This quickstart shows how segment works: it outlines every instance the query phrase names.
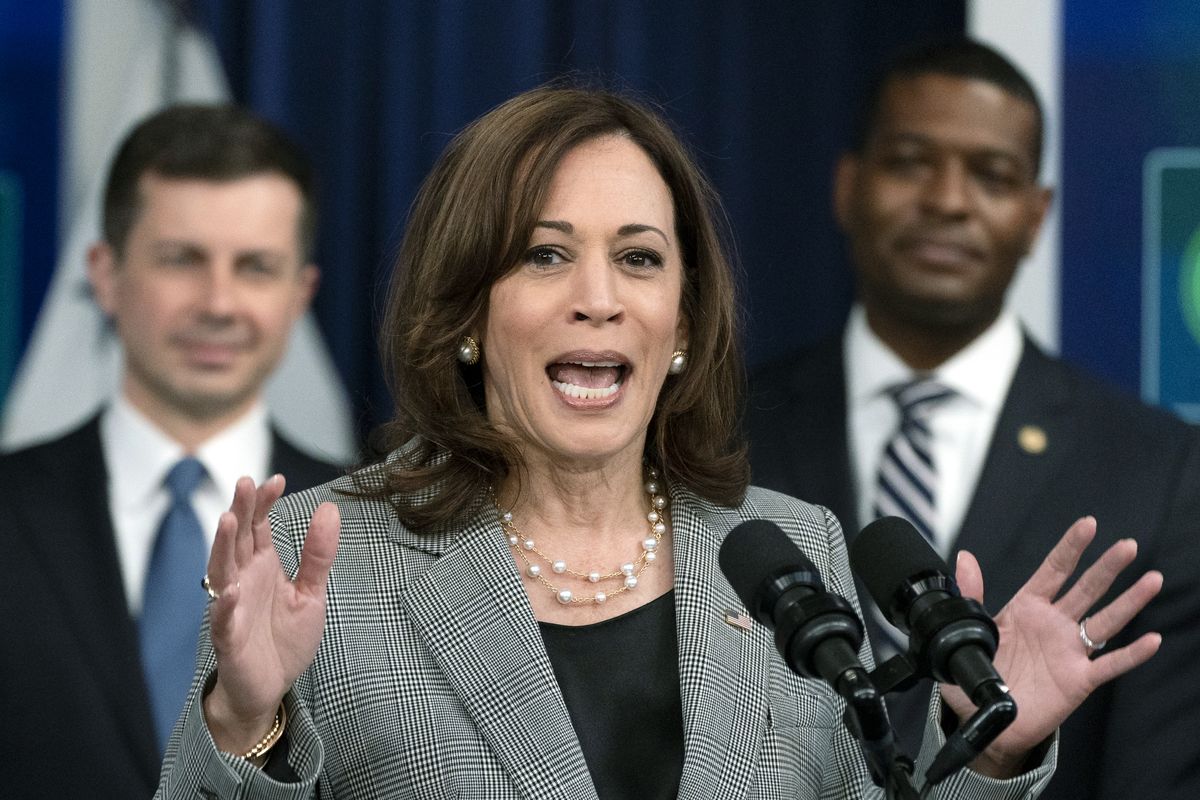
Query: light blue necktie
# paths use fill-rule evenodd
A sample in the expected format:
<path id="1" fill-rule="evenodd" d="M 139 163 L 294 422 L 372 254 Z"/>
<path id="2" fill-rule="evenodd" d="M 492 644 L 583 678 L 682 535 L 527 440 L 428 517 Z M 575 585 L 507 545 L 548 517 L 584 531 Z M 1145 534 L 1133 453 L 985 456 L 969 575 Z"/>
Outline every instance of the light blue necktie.
<path id="1" fill-rule="evenodd" d="M 157 533 L 146 579 L 139 629 L 141 655 L 161 754 L 164 750 L 172 728 L 183 707 L 194 671 L 196 644 L 207 598 L 196 586 L 207 566 L 207 549 L 202 527 L 191 505 L 191 495 L 207 473 L 198 459 L 188 457 L 179 461 L 166 476 L 164 485 L 171 495 L 171 502 Z"/>

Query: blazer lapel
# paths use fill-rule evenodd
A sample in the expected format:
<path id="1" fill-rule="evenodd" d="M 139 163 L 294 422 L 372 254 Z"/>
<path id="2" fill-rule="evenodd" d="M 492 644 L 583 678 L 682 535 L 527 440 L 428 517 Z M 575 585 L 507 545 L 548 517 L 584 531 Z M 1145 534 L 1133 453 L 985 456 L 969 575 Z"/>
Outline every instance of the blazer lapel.
<path id="1" fill-rule="evenodd" d="M 991 444 L 970 505 L 954 548 L 970 550 L 979 560 L 986 577 L 990 565 L 1002 564 L 1013 558 L 1024 542 L 1019 532 L 1025 529 L 1023 522 L 1036 513 L 1039 494 L 1053 484 L 1053 476 L 1065 467 L 1075 435 L 1074 415 L 1069 413 L 1070 400 L 1067 388 L 1053 371 L 1044 369 L 1048 359 L 1026 338 L 1021 360 L 998 420 Z"/>
<path id="2" fill-rule="evenodd" d="M 519 791 L 526 797 L 583 798 L 595 800 L 597 795 L 536 622 L 498 521 L 486 512 L 476 517 L 460 536 L 447 543 L 435 565 L 411 585 L 401 602 L 481 733 Z"/>
<path id="3" fill-rule="evenodd" d="M 686 753 L 679 793 L 679 798 L 740 798 L 746 796 L 765 734 L 767 700 L 763 676 L 769 674 L 772 645 L 768 630 L 755 622 L 747 629 L 726 622 L 726 612 L 746 614 L 742 604 L 718 570 L 717 550 L 723 538 L 739 520 L 732 512 L 718 510 L 684 490 L 673 492 L 671 519 L 674 531 L 675 591 L 679 645 L 680 675 Z"/>

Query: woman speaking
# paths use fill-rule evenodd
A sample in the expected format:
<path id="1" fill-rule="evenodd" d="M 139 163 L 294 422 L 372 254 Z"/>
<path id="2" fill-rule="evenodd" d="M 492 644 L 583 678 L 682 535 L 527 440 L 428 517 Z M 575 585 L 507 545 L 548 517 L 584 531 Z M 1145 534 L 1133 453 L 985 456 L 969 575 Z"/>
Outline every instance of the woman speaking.
<path id="1" fill-rule="evenodd" d="M 161 779 L 159 797 L 486 798 L 843 798 L 877 796 L 833 690 L 789 672 L 766 628 L 746 622 L 745 609 L 717 567 L 722 537 L 743 520 L 763 517 L 781 526 L 817 567 L 831 590 L 856 601 L 839 522 L 820 507 L 751 486 L 737 428 L 740 374 L 733 281 L 711 189 L 664 120 L 639 103 L 604 91 L 544 87 L 509 100 L 462 131 L 444 152 L 416 198 L 397 265 L 380 340 L 397 406 L 387 459 L 338 481 L 278 502 L 284 480 L 240 481 L 232 510 L 220 522 L 204 585 L 212 598 L 192 693 L 174 732 Z M 997 620 L 1001 633 L 997 662 L 1022 713 L 974 764 L 936 789 L 941 797 L 1033 797 L 1052 771 L 1054 730 L 1093 688 L 1152 656 L 1159 639 L 1152 635 L 1093 660 L 1078 639 L 1077 621 L 1130 559 L 1117 545 L 1056 601 L 1095 525 L 1082 519 Z M 1093 618 L 1113 633 L 1153 597 L 1159 583 L 1153 573 Z M 931 698 L 928 749 L 973 708 L 961 694 L 946 689 Z M 958 571 L 964 590 L 981 596 L 979 568 L 969 557 Z"/>

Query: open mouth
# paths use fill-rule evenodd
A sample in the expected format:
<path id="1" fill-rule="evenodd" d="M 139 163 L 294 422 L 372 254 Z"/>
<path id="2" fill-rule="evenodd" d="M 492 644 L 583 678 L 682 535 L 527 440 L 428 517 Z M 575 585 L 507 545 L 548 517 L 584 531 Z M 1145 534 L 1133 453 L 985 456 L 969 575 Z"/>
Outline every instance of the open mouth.
<path id="1" fill-rule="evenodd" d="M 580 361 L 561 361 L 549 365 L 546 370 L 555 390 L 568 397 L 577 399 L 592 400 L 610 397 L 617 393 L 630 368 L 625 363 L 610 360 L 596 361 Z"/>

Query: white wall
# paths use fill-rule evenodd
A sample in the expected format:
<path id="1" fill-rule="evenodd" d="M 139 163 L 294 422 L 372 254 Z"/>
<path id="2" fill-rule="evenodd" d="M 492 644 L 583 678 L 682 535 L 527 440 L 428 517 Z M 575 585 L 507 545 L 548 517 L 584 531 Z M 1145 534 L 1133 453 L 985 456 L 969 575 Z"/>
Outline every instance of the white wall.
<path id="1" fill-rule="evenodd" d="M 1009 304 L 1025 323 L 1034 338 L 1052 352 L 1058 352 L 1060 343 L 1060 221 L 1057 191 L 1061 181 L 1061 76 L 1062 8 L 1060 0 L 967 0 L 967 28 L 970 35 L 1000 50 L 1022 69 L 1032 82 L 1042 101 L 1047 121 L 1041 180 L 1056 190 L 1055 201 L 1045 222 L 1035 249 L 1019 271 L 1008 298 Z"/>

